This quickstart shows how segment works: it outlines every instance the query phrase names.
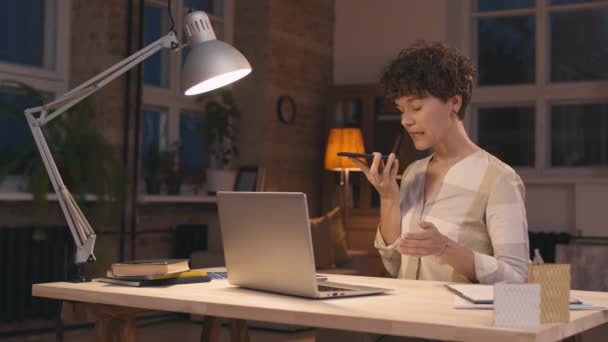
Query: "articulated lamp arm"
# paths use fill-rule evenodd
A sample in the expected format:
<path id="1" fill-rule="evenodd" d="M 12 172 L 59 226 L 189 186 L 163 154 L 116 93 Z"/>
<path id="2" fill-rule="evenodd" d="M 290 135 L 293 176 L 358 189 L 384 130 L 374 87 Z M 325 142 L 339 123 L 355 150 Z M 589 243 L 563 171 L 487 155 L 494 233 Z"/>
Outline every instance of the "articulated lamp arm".
<path id="1" fill-rule="evenodd" d="M 96 261 L 93 253 L 96 236 L 88 221 L 63 182 L 42 131 L 43 126 L 107 84 L 160 50 L 164 48 L 175 50 L 179 49 L 179 45 L 173 30 L 163 37 L 111 67 L 51 102 L 42 106 L 25 109 L 25 115 L 37 147 L 39 151 L 64 215 L 66 219 L 76 246 L 76 253 L 75 260 L 76 264 Z"/>

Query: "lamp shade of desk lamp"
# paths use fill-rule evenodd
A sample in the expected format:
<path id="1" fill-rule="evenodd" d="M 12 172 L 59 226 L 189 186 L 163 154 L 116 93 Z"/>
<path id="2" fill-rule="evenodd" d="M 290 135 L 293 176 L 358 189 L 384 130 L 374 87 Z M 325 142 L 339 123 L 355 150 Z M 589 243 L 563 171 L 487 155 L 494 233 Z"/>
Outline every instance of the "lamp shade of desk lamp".
<path id="1" fill-rule="evenodd" d="M 185 20 L 185 30 L 192 48 L 186 59 L 182 72 L 182 84 L 185 96 L 195 95 L 216 89 L 233 82 L 249 74 L 252 69 L 246 58 L 236 49 L 223 41 L 217 40 L 207 14 L 201 11 L 189 13 Z"/>
<path id="2" fill-rule="evenodd" d="M 337 152 L 344 152 L 365 153 L 365 151 L 361 129 L 360 128 L 346 127 L 341 128 L 332 128 L 329 134 L 325 156 L 324 163 L 324 167 L 326 170 L 337 171 L 342 171 L 346 170 L 353 171 L 358 171 L 359 169 L 349 158 L 337 156 Z"/>
<path id="3" fill-rule="evenodd" d="M 187 45 L 192 49 L 186 59 L 182 73 L 182 88 L 185 95 L 194 95 L 213 90 L 231 83 L 249 74 L 252 70 L 251 66 L 240 52 L 226 43 L 217 40 L 208 16 L 205 12 L 197 11 L 187 14 L 184 23 L 188 42 L 181 46 L 173 29 L 164 36 L 51 102 L 38 107 L 25 109 L 25 115 L 39 151 L 76 245 L 75 263 L 81 267 L 83 263 L 95 261 L 93 252 L 96 239 L 96 235 L 63 181 L 41 128 L 52 120 L 129 70 L 162 49 L 171 49 L 174 53 Z"/>

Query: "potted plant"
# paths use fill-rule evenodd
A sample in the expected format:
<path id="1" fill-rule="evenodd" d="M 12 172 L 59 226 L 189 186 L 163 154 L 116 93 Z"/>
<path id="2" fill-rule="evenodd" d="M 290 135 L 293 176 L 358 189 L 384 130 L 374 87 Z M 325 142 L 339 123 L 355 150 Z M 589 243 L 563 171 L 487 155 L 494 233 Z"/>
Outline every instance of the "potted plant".
<path id="1" fill-rule="evenodd" d="M 236 119 L 240 118 L 240 112 L 236 106 L 234 98 L 230 89 L 221 89 L 199 97 L 197 101 L 205 102 L 205 119 L 201 122 L 200 131 L 206 142 L 209 152 L 209 166 L 206 171 L 207 188 L 207 192 L 211 194 L 223 190 L 232 190 L 236 179 L 237 171 L 234 166 L 235 158 L 238 154 L 237 139 L 236 133 L 234 128 Z"/>
<path id="2" fill-rule="evenodd" d="M 104 202 L 109 198 L 113 198 L 114 202 L 122 197 L 118 193 L 123 177 L 114 157 L 112 146 L 99 131 L 95 123 L 95 113 L 92 101 L 88 98 L 80 102 L 69 111 L 69 115 L 56 119 L 44 129 L 45 137 L 63 180 L 78 202 L 82 201 L 86 193 L 96 194 L 100 202 Z M 28 144 L 23 146 L 21 151 L 0 166 L 0 177 L 17 172 L 24 173 L 27 178 L 27 188 L 34 196 L 35 201 L 42 207 L 46 207 L 46 194 L 53 191 L 50 181 L 42 160 L 32 138 Z M 36 105 L 40 105 L 48 100 L 41 92 L 25 84 L 14 81 L 3 81 L 2 83 L 16 89 L 29 98 Z M 18 108 L 9 104 L 0 104 L 0 111 L 6 115 L 10 115 L 25 121 L 24 108 Z"/>

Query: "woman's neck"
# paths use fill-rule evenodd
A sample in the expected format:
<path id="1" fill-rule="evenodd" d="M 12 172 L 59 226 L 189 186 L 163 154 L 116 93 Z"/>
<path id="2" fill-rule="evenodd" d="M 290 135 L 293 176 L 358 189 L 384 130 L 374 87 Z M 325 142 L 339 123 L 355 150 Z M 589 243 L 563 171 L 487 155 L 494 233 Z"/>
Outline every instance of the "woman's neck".
<path id="1" fill-rule="evenodd" d="M 461 120 L 457 120 L 454 124 L 448 131 L 442 140 L 433 146 L 434 155 L 433 159 L 437 162 L 441 163 L 446 162 L 450 163 L 461 159 L 481 149 L 476 144 L 472 142 L 467 133 Z"/>

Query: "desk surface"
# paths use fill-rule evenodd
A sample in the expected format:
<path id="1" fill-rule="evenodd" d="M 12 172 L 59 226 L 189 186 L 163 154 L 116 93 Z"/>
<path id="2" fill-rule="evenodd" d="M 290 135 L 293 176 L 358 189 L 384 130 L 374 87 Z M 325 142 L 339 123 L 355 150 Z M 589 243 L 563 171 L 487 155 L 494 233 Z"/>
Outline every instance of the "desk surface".
<path id="1" fill-rule="evenodd" d="M 299 298 L 244 289 L 232 286 L 225 280 L 214 280 L 209 283 L 189 284 L 164 287 L 129 287 L 97 282 L 83 283 L 67 283 L 63 282 L 32 285 L 34 296 L 93 303 L 98 303 L 158 310 L 319 327 L 393 335 L 412 336 L 443 340 L 508 342 L 529 341 L 557 341 L 608 322 L 608 311 L 571 311 L 571 322 L 562 324 L 545 324 L 537 327 L 516 329 L 494 327 L 492 310 L 458 310 L 453 308 L 453 294 L 443 287 L 443 283 L 434 282 L 338 275 L 328 275 L 330 281 L 337 281 L 363 285 L 393 288 L 393 292 L 381 295 L 321 300 Z M 608 307 L 608 293 L 573 291 L 573 296 L 582 300 Z"/>

